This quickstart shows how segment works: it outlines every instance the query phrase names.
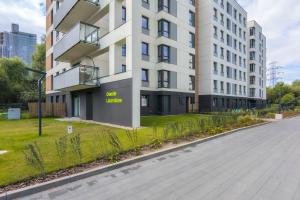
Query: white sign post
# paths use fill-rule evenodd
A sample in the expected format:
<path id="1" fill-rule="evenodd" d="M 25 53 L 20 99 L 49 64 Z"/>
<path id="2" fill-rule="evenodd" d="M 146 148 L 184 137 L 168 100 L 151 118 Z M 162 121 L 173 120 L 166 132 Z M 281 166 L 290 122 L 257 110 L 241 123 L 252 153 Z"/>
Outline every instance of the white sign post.
<path id="1" fill-rule="evenodd" d="M 73 132 L 73 127 L 72 126 L 68 126 L 67 129 L 68 134 L 72 134 Z"/>

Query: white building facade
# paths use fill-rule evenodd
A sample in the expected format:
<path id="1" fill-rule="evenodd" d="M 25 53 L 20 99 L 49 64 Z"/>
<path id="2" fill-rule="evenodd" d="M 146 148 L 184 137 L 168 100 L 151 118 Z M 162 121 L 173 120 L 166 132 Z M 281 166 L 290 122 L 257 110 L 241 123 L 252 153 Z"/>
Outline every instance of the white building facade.
<path id="1" fill-rule="evenodd" d="M 248 41 L 249 63 L 248 71 L 249 77 L 249 108 L 260 108 L 265 106 L 266 102 L 266 70 L 267 72 L 266 65 L 266 38 L 262 31 L 262 27 L 255 21 L 248 21 Z"/>
<path id="2" fill-rule="evenodd" d="M 248 57 L 247 12 L 234 0 L 67 0 L 59 1 L 47 0 L 46 68 L 47 72 L 46 87 L 48 103 L 67 103 L 67 116 L 133 127 L 140 127 L 140 115 L 161 115 L 180 114 L 198 111 L 205 112 L 247 108 L 248 104 Z"/>
<path id="3" fill-rule="evenodd" d="M 195 2 L 190 0 L 180 1 L 150 0 L 75 0 L 53 1 L 48 0 L 47 6 L 47 101 L 53 103 L 66 103 L 68 108 L 67 115 L 83 119 L 134 127 L 140 127 L 140 115 L 167 114 L 181 114 L 187 112 L 195 92 Z"/>

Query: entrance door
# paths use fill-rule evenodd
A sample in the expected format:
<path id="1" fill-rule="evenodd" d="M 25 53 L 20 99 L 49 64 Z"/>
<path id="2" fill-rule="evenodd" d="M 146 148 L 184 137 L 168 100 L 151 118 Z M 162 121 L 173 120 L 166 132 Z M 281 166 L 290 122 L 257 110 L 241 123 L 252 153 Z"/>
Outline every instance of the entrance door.
<path id="1" fill-rule="evenodd" d="M 78 95 L 73 95 L 73 117 L 80 117 L 80 96 Z"/>

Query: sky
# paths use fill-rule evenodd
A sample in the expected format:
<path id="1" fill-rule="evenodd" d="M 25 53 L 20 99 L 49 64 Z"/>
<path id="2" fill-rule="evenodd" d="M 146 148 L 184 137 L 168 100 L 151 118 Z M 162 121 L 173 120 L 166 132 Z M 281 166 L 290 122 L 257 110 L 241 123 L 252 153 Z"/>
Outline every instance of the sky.
<path id="1" fill-rule="evenodd" d="M 263 31 L 267 38 L 267 64 L 277 60 L 279 66 L 284 67 L 280 70 L 284 73 L 284 81 L 290 83 L 296 79 L 300 79 L 300 10 L 300 0 L 237 0 L 247 11 L 249 20 L 255 19 L 263 28 Z M 0 0 L 0 31 L 6 30 L 10 30 L 10 23 L 16 23 L 20 24 L 20 30 L 26 32 L 37 33 L 39 38 L 45 33 L 45 0 Z"/>

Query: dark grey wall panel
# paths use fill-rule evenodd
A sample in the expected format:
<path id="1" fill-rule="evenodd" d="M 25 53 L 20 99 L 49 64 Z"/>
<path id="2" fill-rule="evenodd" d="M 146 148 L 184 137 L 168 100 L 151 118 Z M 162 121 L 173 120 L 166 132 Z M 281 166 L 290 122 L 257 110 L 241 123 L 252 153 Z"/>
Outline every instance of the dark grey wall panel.
<path id="1" fill-rule="evenodd" d="M 116 124 L 124 126 L 132 126 L 132 79 L 128 79 L 115 82 L 103 84 L 98 88 L 93 90 L 93 120 L 101 122 L 108 123 Z M 122 103 L 110 104 L 105 101 L 115 97 L 107 97 L 107 92 L 117 92 L 116 98 L 122 99 Z"/>
<path id="2" fill-rule="evenodd" d="M 158 114 L 161 115 L 168 114 L 170 115 L 183 114 L 187 113 L 187 100 L 186 102 L 187 97 L 194 97 L 194 94 L 186 93 L 175 92 L 161 91 L 141 91 L 141 95 L 148 95 L 149 97 L 149 107 L 141 107 L 141 115 L 145 116 L 148 115 L 154 115 Z M 159 112 L 158 107 L 159 109 L 159 100 L 158 102 L 159 96 L 170 96 L 171 100 L 170 105 L 171 109 L 169 113 L 163 113 Z"/>

